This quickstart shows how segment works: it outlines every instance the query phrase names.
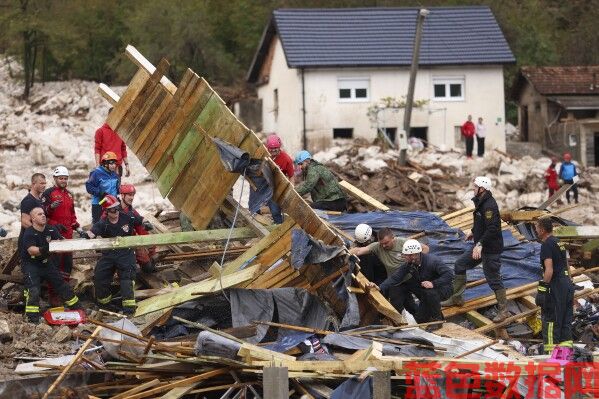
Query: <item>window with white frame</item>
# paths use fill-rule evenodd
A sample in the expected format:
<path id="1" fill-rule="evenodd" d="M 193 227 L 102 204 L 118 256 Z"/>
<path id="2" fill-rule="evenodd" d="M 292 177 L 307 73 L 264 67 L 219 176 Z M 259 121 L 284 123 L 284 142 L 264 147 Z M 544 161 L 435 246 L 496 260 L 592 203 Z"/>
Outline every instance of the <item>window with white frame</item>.
<path id="1" fill-rule="evenodd" d="M 339 101 L 349 102 L 364 101 L 369 101 L 369 88 L 370 78 L 338 78 L 338 97 Z"/>
<path id="2" fill-rule="evenodd" d="M 464 100 L 464 77 L 456 77 L 448 78 L 442 77 L 433 78 L 433 96 L 434 100 L 439 101 L 459 101 Z"/>

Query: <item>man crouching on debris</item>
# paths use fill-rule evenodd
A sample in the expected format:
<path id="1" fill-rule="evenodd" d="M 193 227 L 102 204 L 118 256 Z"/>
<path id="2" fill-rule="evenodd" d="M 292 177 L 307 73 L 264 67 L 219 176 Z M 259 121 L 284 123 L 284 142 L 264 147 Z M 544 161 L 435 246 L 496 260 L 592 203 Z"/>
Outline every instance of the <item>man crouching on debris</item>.
<path id="1" fill-rule="evenodd" d="M 56 259 L 49 254 L 49 243 L 53 240 L 63 240 L 57 229 L 46 224 L 46 217 L 44 211 L 41 207 L 36 207 L 30 213 L 32 225 L 26 229 L 23 234 L 21 247 L 22 271 L 24 278 L 25 313 L 30 323 L 39 323 L 40 313 L 39 305 L 42 280 L 50 283 L 58 293 L 64 302 L 66 307 L 72 309 L 80 309 L 79 299 L 73 292 L 72 288 L 63 280 L 56 264 Z"/>
<path id="2" fill-rule="evenodd" d="M 558 342 L 561 347 L 573 348 L 572 335 L 573 305 L 574 288 L 568 272 L 566 250 L 563 244 L 557 238 L 552 235 L 553 225 L 550 218 L 545 217 L 538 220 L 535 225 L 538 238 L 542 242 L 540 256 L 541 266 L 543 270 L 543 277 L 538 286 L 538 291 L 535 302 L 541 308 L 543 341 L 545 351 L 550 354 Z"/>
<path id="3" fill-rule="evenodd" d="M 407 311 L 413 314 L 418 323 L 443 320 L 443 315 L 441 311 L 441 301 L 448 298 L 452 293 L 452 286 L 453 272 L 450 267 L 444 265 L 439 258 L 423 252 L 422 246 L 417 240 L 411 239 L 403 243 L 402 252 L 405 263 L 392 274 L 378 287 L 373 283 L 369 283 L 369 288 L 379 288 L 382 293 L 389 298 L 391 303 L 398 311 L 402 311 L 405 305 Z M 441 327 L 441 323 L 428 326 L 427 330 L 434 331 Z M 415 306 L 412 295 L 416 296 L 419 300 L 419 306 Z"/>
<path id="4" fill-rule="evenodd" d="M 312 159 L 310 152 L 303 150 L 296 155 L 295 163 L 300 166 L 303 174 L 304 181 L 294 188 L 300 196 L 310 193 L 312 201 L 311 207 L 315 209 L 344 212 L 347 207 L 346 197 L 332 172 L 327 167 Z"/>
<path id="5" fill-rule="evenodd" d="M 498 306 L 498 312 L 493 322 L 497 323 L 505 320 L 508 316 L 506 292 L 500 271 L 501 265 L 501 254 L 503 250 L 503 240 L 501 228 L 501 219 L 497 203 L 493 197 L 491 191 L 492 184 L 490 179 L 484 176 L 479 176 L 474 179 L 474 196 L 472 200 L 475 206 L 473 213 L 473 226 L 472 231 L 467 240 L 473 239 L 475 245 L 472 251 L 466 252 L 456 260 L 454 267 L 455 274 L 452 297 L 441 305 L 446 306 L 456 305 L 461 307 L 464 303 L 463 296 L 467 280 L 466 271 L 473 268 L 482 262 L 483 271 L 488 284 L 495 294 Z"/>
<path id="6" fill-rule="evenodd" d="M 101 307 L 109 305 L 112 299 L 111 286 L 115 269 L 119 273 L 123 313 L 129 315 L 135 312 L 136 304 L 134 294 L 134 282 L 136 271 L 136 262 L 134 249 L 128 248 L 101 250 L 102 254 L 96 265 L 94 272 L 94 283 L 96 300 Z M 120 204 L 118 198 L 107 194 L 100 204 L 106 211 L 107 217 L 100 220 L 92 226 L 91 230 L 86 233 L 89 238 L 101 237 L 109 238 L 134 235 L 136 226 L 142 226 L 142 219 L 124 214 L 119 209 Z"/>

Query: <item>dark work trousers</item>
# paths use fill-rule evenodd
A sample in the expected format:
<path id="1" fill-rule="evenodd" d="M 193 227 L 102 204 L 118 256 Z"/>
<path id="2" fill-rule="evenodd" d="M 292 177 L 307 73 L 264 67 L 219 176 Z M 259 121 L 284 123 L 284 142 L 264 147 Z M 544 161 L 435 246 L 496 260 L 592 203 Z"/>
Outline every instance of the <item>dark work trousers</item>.
<path id="1" fill-rule="evenodd" d="M 77 303 L 79 299 L 75 295 L 72 289 L 64 280 L 61 276 L 55 264 L 49 258 L 43 266 L 28 262 L 23 262 L 22 267 L 22 271 L 24 279 L 25 313 L 30 319 L 39 317 L 40 309 L 39 305 L 40 301 L 41 283 L 45 281 L 52 285 L 62 299 L 66 306 L 71 306 Z"/>
<path id="2" fill-rule="evenodd" d="M 550 353 L 556 345 L 572 347 L 572 330 L 574 287 L 568 276 L 564 275 L 552 279 L 546 301 L 541 310 L 542 328 L 543 341 L 545 352 Z"/>
<path id="3" fill-rule="evenodd" d="M 103 210 L 101 205 L 97 204 L 92 204 L 92 225 L 99 221 L 101 217 Z"/>
<path id="4" fill-rule="evenodd" d="M 429 289 L 413 284 L 403 284 L 389 288 L 389 300 L 399 313 L 404 309 L 413 315 L 415 319 L 418 323 L 423 323 L 431 321 L 442 320 L 443 316 L 441 310 L 441 301 L 449 298 L 452 293 L 452 287 L 436 287 Z M 419 300 L 419 304 L 416 305 L 413 296 L 416 296 Z"/>
<path id="5" fill-rule="evenodd" d="M 572 192 L 575 203 L 578 203 L 578 191 L 577 184 L 574 184 L 571 188 L 566 191 L 566 198 L 569 205 L 570 201 L 570 192 L 571 194 Z M 568 184 L 572 184 L 573 182 L 573 180 L 564 180 L 564 183 Z"/>
<path id="6" fill-rule="evenodd" d="M 477 140 L 477 153 L 478 157 L 482 157 L 484 156 L 485 148 L 485 137 L 481 137 L 483 138 L 477 136 L 476 138 Z"/>
<path id="7" fill-rule="evenodd" d="M 475 267 L 482 262 L 483 271 L 488 284 L 493 291 L 496 291 L 504 288 L 504 287 L 500 271 L 501 265 L 501 254 L 486 254 L 483 252 L 481 259 L 475 261 L 472 257 L 472 251 L 468 250 L 457 259 L 454 266 L 455 275 L 465 275 L 466 271 Z"/>
<path id="8" fill-rule="evenodd" d="M 72 270 L 73 264 L 73 256 L 71 252 L 65 252 L 57 255 L 58 271 L 63 280 L 68 283 L 70 279 L 70 275 Z M 48 292 L 49 300 L 52 305 L 58 305 L 59 301 L 58 300 L 57 293 L 53 286 L 50 283 L 48 286 Z"/>
<path id="9" fill-rule="evenodd" d="M 312 208 L 321 210 L 332 211 L 345 212 L 347 208 L 347 202 L 345 198 L 341 198 L 333 201 L 323 201 L 313 202 L 311 205 Z"/>
<path id="10" fill-rule="evenodd" d="M 120 283 L 120 290 L 123 308 L 135 308 L 136 305 L 134 295 L 134 282 L 136 271 L 136 263 L 135 252 L 132 250 L 116 250 L 102 252 L 102 256 L 97 262 L 94 273 L 94 278 L 95 294 L 97 302 L 101 305 L 107 305 L 112 301 L 111 286 L 115 270 L 118 272 Z"/>
<path id="11" fill-rule="evenodd" d="M 385 268 L 383 264 L 375 254 L 369 253 L 358 257 L 360 260 L 360 267 L 361 271 L 368 280 L 375 283 L 375 284 L 380 285 L 387 277 L 387 273 Z"/>
<path id="12" fill-rule="evenodd" d="M 273 221 L 276 224 L 282 224 L 283 220 L 282 212 L 280 206 L 272 199 L 271 198 L 268 202 L 268 206 L 270 210 Z"/>
<path id="13" fill-rule="evenodd" d="M 474 144 L 474 137 L 465 137 L 466 153 L 467 157 L 472 157 L 473 148 Z"/>

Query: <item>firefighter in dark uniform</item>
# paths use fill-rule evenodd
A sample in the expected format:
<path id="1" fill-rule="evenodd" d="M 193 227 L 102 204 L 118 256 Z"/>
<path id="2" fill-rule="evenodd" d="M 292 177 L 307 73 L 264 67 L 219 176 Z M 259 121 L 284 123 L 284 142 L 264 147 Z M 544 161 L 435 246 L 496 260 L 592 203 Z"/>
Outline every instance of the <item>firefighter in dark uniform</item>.
<path id="1" fill-rule="evenodd" d="M 389 277 L 378 287 L 385 296 L 389 297 L 391 302 L 398 311 L 403 310 L 404 304 L 409 303 L 412 295 L 416 296 L 419 300 L 418 306 L 413 310 L 406 308 L 414 317 L 418 323 L 443 320 L 441 309 L 441 301 L 450 297 L 452 293 L 453 272 L 450 267 L 444 265 L 439 258 L 423 252 L 422 246 L 417 240 L 409 239 L 403 245 L 402 252 L 405 262 Z M 429 331 L 438 329 L 442 325 L 429 326 Z M 369 283 L 369 287 L 377 288 L 374 283 Z"/>
<path id="2" fill-rule="evenodd" d="M 66 307 L 72 309 L 80 309 L 79 299 L 73 292 L 72 288 L 63 280 L 58 270 L 55 257 L 49 255 L 49 243 L 53 240 L 59 240 L 64 239 L 55 228 L 46 224 L 46 217 L 41 207 L 35 207 L 30 214 L 32 226 L 26 228 L 23 234 L 21 247 L 22 273 L 24 277 L 25 313 L 29 321 L 38 324 L 40 316 L 40 306 L 39 308 L 41 285 L 42 281 L 47 281 L 54 287 L 64 302 Z"/>
<path id="3" fill-rule="evenodd" d="M 501 254 L 503 250 L 503 240 L 501 228 L 501 220 L 498 206 L 491 192 L 491 180 L 483 176 L 479 176 L 474 179 L 474 196 L 472 200 L 475 206 L 473 213 L 473 226 L 472 231 L 467 240 L 473 239 L 475 245 L 473 249 L 466 252 L 456 260 L 454 267 L 455 274 L 452 297 L 441 305 L 446 306 L 462 306 L 464 301 L 462 296 L 466 285 L 466 271 L 473 268 L 482 262 L 483 271 L 487 282 L 496 295 L 498 310 L 496 317 L 492 321 L 501 322 L 508 317 L 506 290 L 503 283 L 500 271 L 501 265 Z"/>
<path id="4" fill-rule="evenodd" d="M 541 307 L 543 341 L 545 351 L 550 353 L 556 345 L 572 348 L 573 344 L 572 337 L 572 331 L 574 287 L 568 271 L 566 251 L 563 243 L 552 235 L 553 227 L 551 219 L 547 217 L 538 220 L 535 225 L 538 238 L 542 241 L 540 259 L 543 272 L 543 277 L 539 284 L 535 303 Z"/>
<path id="5" fill-rule="evenodd" d="M 124 314 L 132 315 L 135 311 L 136 305 L 134 294 L 134 284 L 136 269 L 135 253 L 133 249 L 127 248 L 100 251 L 102 254 L 96 265 L 94 273 L 94 283 L 96 300 L 101 307 L 108 306 L 112 299 L 111 286 L 115 270 L 118 272 L 120 280 L 120 291 L 122 299 L 122 309 Z M 96 222 L 87 233 L 89 238 L 101 237 L 108 238 L 135 235 L 135 226 L 140 226 L 142 222 L 141 218 L 136 218 L 125 214 L 120 211 L 120 204 L 118 199 L 111 195 L 106 195 L 100 204 L 106 212 L 107 217 Z"/>

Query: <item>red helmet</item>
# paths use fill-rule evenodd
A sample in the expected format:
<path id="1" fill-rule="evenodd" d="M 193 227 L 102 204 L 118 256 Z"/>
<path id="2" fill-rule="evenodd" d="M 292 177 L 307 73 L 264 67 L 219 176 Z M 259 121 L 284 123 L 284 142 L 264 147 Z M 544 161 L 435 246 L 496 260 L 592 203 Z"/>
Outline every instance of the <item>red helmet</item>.
<path id="1" fill-rule="evenodd" d="M 572 158 L 570 153 L 568 152 L 567 152 L 563 154 L 563 159 L 567 162 L 571 161 Z"/>
<path id="2" fill-rule="evenodd" d="M 120 205 L 120 202 L 115 196 L 108 194 L 98 203 L 105 209 L 108 209 L 116 207 Z"/>
<path id="3" fill-rule="evenodd" d="M 266 143 L 266 147 L 269 149 L 277 149 L 281 147 L 282 143 L 280 138 L 275 134 L 272 134 L 267 137 Z"/>
<path id="4" fill-rule="evenodd" d="M 119 192 L 122 194 L 135 194 L 136 192 L 135 186 L 131 184 L 122 184 L 120 187 Z"/>

